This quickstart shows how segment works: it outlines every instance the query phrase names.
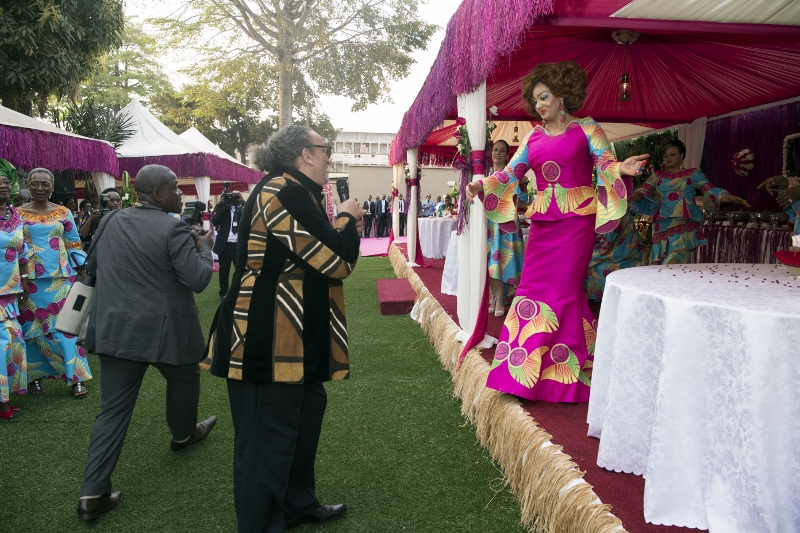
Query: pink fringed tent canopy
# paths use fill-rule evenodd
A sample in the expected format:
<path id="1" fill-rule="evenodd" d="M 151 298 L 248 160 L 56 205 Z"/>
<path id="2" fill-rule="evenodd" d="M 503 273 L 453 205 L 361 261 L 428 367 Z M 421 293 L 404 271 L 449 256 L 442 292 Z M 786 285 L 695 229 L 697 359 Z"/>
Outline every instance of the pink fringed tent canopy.
<path id="1" fill-rule="evenodd" d="M 119 170 L 116 152 L 110 143 L 73 134 L 50 124 L 0 106 L 0 157 L 7 160 L 17 167 L 28 169 L 43 167 L 52 171 L 73 170 L 92 172 L 106 172 L 110 174 L 118 174 Z"/>
<path id="2" fill-rule="evenodd" d="M 456 118 L 456 95 L 475 90 L 485 78 L 487 83 L 487 106 L 498 106 L 497 120 L 528 120 L 520 95 L 521 78 L 537 63 L 574 59 L 586 70 L 589 78 L 588 97 L 579 116 L 591 116 L 600 122 L 625 122 L 660 128 L 788 99 L 800 95 L 800 28 L 794 25 L 726 23 L 695 20 L 660 20 L 656 18 L 626 18 L 610 16 L 633 3 L 628 0 L 465 0 L 449 23 L 440 52 L 420 93 L 406 115 L 391 148 L 390 164 L 404 161 L 406 150 L 424 144 L 429 134 L 446 119 Z M 632 81 L 632 100 L 621 103 L 617 97 L 618 80 L 623 70 L 624 47 L 614 42 L 611 33 L 624 28 L 641 34 L 628 48 L 628 71 Z"/>

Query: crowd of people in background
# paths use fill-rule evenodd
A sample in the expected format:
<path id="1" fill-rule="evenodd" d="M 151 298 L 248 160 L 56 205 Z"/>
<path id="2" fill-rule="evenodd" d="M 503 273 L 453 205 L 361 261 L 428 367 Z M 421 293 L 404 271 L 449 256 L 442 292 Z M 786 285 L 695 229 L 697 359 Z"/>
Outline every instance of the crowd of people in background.
<path id="1" fill-rule="evenodd" d="M 384 195 L 369 195 L 366 201 L 359 203 L 364 211 L 363 238 L 378 238 L 387 237 L 391 234 L 393 225 L 393 209 L 392 194 Z M 441 217 L 454 215 L 454 203 L 449 193 L 442 196 L 437 196 L 435 201 L 432 200 L 432 194 L 428 194 L 418 207 L 418 216 L 423 218 L 436 216 Z M 400 192 L 398 196 L 399 226 L 400 236 L 406 235 L 407 217 L 407 201 Z"/>

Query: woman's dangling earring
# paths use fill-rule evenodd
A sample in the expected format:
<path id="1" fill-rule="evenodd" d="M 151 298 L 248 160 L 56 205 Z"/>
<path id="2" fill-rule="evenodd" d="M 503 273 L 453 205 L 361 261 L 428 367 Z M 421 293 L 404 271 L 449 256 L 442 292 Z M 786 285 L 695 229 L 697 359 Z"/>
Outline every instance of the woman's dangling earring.
<path id="1" fill-rule="evenodd" d="M 682 158 L 680 166 L 680 170 L 684 170 L 684 161 Z"/>
<path id="2" fill-rule="evenodd" d="M 563 124 L 565 121 L 565 112 L 563 100 L 562 99 L 560 106 L 560 122 Z"/>

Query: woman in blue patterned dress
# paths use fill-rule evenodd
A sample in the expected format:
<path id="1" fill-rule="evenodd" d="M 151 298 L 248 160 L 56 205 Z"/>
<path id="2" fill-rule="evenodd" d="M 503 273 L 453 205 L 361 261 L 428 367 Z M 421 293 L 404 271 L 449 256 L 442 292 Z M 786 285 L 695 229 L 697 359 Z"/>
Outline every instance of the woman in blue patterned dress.
<path id="1" fill-rule="evenodd" d="M 3 324 L 0 328 L 0 353 L 4 354 L 0 367 L 0 419 L 11 419 L 18 408 L 10 404 L 10 393 L 26 394 L 28 385 L 26 348 L 18 318 L 19 314 L 19 300 L 26 300 L 28 293 L 28 259 L 29 249 L 25 242 L 24 226 L 17 211 L 12 207 L 10 198 L 11 182 L 4 174 L 0 172 L 0 220 L 0 248 L 3 252 L 3 257 L 0 261 L 0 320 Z"/>
<path id="2" fill-rule="evenodd" d="M 79 269 L 83 265 L 86 255 L 81 249 L 81 241 L 71 212 L 67 208 L 47 201 L 53 189 L 53 175 L 47 169 L 34 169 L 29 173 L 28 186 L 32 196 L 32 201 L 19 207 L 20 217 L 27 227 L 32 245 L 33 276 L 29 281 L 29 299 L 23 303 L 20 321 L 27 347 L 29 377 L 30 381 L 29 390 L 32 394 L 44 394 L 41 378 L 59 378 L 72 386 L 74 398 L 81 399 L 88 394 L 83 382 L 92 377 L 83 347 L 76 345 L 76 338 L 54 330 L 56 320 Z"/>
<path id="3" fill-rule="evenodd" d="M 524 261 L 524 242 L 518 218 L 509 222 L 501 225 L 487 218 L 488 248 L 488 264 L 490 287 L 491 294 L 489 312 L 497 316 L 504 316 L 506 299 L 512 295 L 507 293 L 509 286 L 513 292 L 518 284 Z M 492 150 L 493 173 L 504 169 L 508 162 L 510 152 L 508 143 L 502 139 L 494 142 Z M 528 178 L 524 175 L 518 183 L 517 200 L 524 203 L 528 202 Z"/>
<path id="4" fill-rule="evenodd" d="M 604 234 L 597 234 L 585 284 L 585 290 L 590 301 L 598 301 L 602 300 L 606 277 L 615 271 L 636 266 L 641 263 L 644 245 L 629 211 L 620 220 L 618 226 L 613 230 Z M 633 179 L 627 176 L 621 176 L 629 195 L 633 187 Z"/>
<path id="5" fill-rule="evenodd" d="M 748 203 L 743 199 L 728 193 L 725 189 L 713 187 L 701 171 L 695 168 L 683 169 L 683 163 L 686 153 L 686 147 L 682 141 L 677 140 L 667 143 L 663 161 L 663 170 L 657 171 L 630 196 L 631 212 L 653 216 L 653 231 L 650 264 L 683 264 L 690 263 L 692 250 L 707 243 L 702 227 L 704 220 L 702 212 L 694 201 L 697 194 L 702 195 L 704 203 L 718 209 L 721 202 L 733 202 L 749 207 Z"/>

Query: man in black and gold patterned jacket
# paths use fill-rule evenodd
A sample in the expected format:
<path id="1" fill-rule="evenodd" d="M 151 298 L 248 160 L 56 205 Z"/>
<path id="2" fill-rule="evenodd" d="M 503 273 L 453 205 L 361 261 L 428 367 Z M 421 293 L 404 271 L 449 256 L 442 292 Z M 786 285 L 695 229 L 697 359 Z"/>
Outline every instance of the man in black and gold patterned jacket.
<path id="1" fill-rule="evenodd" d="M 306 127 L 293 125 L 275 132 L 257 158 L 258 166 L 269 173 L 256 187 L 243 207 L 239 232 L 237 268 L 229 290 L 220 307 L 209 347 L 210 357 L 202 364 L 216 376 L 227 378 L 230 404 L 234 425 L 234 497 L 240 532 L 279 532 L 298 522 L 327 522 L 343 515 L 346 505 L 322 505 L 315 496 L 314 464 L 327 398 L 322 382 L 349 378 L 348 342 L 342 280 L 352 272 L 359 254 L 362 210 L 353 199 L 341 203 L 333 226 L 325 214 L 322 186 L 326 183 L 330 148 L 316 132 Z"/>

